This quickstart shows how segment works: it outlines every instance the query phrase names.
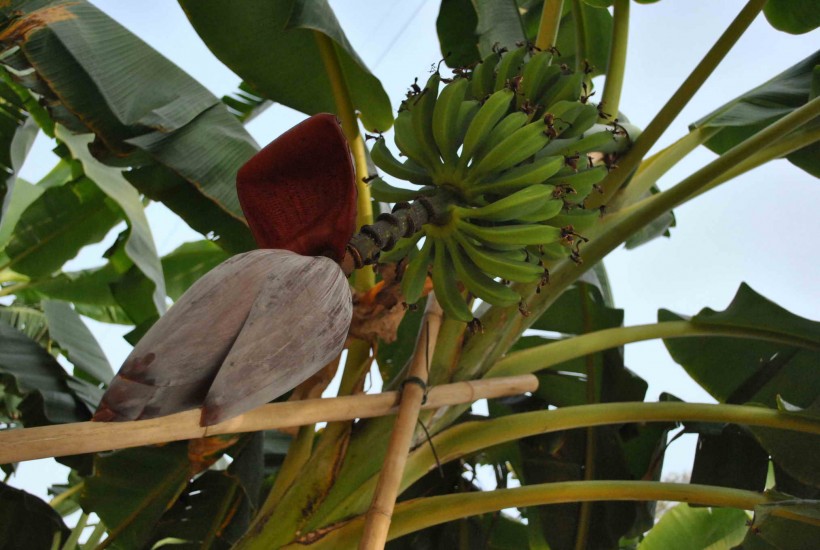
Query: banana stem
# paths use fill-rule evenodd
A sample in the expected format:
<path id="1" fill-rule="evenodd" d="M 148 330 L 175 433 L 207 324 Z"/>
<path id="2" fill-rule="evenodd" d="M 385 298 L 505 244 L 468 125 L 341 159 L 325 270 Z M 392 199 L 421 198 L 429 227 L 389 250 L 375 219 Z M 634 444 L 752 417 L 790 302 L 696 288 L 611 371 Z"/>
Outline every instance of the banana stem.
<path id="1" fill-rule="evenodd" d="M 490 377 L 506 376 L 537 372 L 576 358 L 632 343 L 655 339 L 691 337 L 728 337 L 763 340 L 811 349 L 818 348 L 815 343 L 772 332 L 744 328 L 702 324 L 689 321 L 672 321 L 661 323 L 612 328 L 596 331 L 511 353 L 496 363 L 485 376 Z"/>
<path id="2" fill-rule="evenodd" d="M 515 488 L 483 492 L 462 493 L 414 499 L 399 504 L 396 508 L 394 522 L 389 535 L 390 540 L 443 523 L 513 507 L 529 507 L 542 505 L 591 501 L 652 501 L 661 500 L 685 502 L 707 506 L 724 507 L 752 510 L 755 506 L 772 501 L 771 497 L 751 491 L 703 485 L 645 481 L 575 481 L 538 484 Z M 359 516 L 323 536 L 312 545 L 317 548 L 341 548 L 353 546 L 361 533 L 363 517 Z M 304 548 L 297 542 L 285 548 Z"/>
<path id="3" fill-rule="evenodd" d="M 696 128 L 668 147 L 648 158 L 641 164 L 628 186 L 620 190 L 613 198 L 608 206 L 607 210 L 613 212 L 641 200 L 650 190 L 652 186 L 656 184 L 659 179 L 696 148 L 703 144 L 720 131 L 720 128 Z"/>
<path id="4" fill-rule="evenodd" d="M 820 127 L 809 130 L 799 131 L 783 138 L 764 149 L 747 157 L 710 182 L 694 194 L 692 198 L 700 195 L 711 189 L 761 165 L 772 160 L 784 157 L 820 140 Z"/>
<path id="5" fill-rule="evenodd" d="M 364 179 L 368 176 L 367 156 L 363 139 L 360 130 L 346 79 L 342 71 L 334 42 L 323 33 L 314 30 L 314 36 L 330 82 L 338 116 L 341 122 L 342 128 L 352 152 L 356 175 L 357 195 L 357 227 L 373 224 L 373 214 L 370 190 Z M 354 282 L 354 287 L 359 291 L 365 291 L 371 288 L 375 282 L 375 274 L 368 270 L 357 272 Z"/>
<path id="6" fill-rule="evenodd" d="M 551 48 L 556 45 L 558 32 L 560 24 L 564 0 L 545 0 L 543 6 L 537 35 L 535 43 L 536 48 L 543 51 Z"/>
<path id="7" fill-rule="evenodd" d="M 615 0 L 613 10 L 613 29 L 608 62 L 606 70 L 606 78 L 602 98 L 600 103 L 604 110 L 614 118 L 618 117 L 620 98 L 624 80 L 627 50 L 630 7 L 630 0 Z M 605 124 L 609 122 L 608 116 L 600 115 L 599 122 Z"/>
<path id="8" fill-rule="evenodd" d="M 765 4 L 767 0 L 750 0 L 710 50 L 650 123 L 635 143 L 633 147 L 619 163 L 619 169 L 612 172 L 601 184 L 604 193 L 591 199 L 588 203 L 588 208 L 595 208 L 607 203 L 614 193 L 619 189 L 640 163 L 642 159 L 703 84 L 737 41 L 751 24 Z"/>
<path id="9" fill-rule="evenodd" d="M 820 434 L 820 422 L 809 417 L 756 406 L 670 402 L 657 403 L 637 402 L 623 402 L 576 406 L 522 413 L 486 420 L 466 422 L 451 426 L 433 437 L 431 444 L 417 447 L 409 456 L 402 481 L 402 492 L 437 466 L 497 445 L 531 436 L 568 430 L 626 423 L 671 422 L 693 421 L 722 424 L 730 423 L 795 431 L 811 434 Z M 360 513 L 362 509 L 340 506 L 335 515 L 325 518 L 326 522 L 338 521 L 349 514 Z M 377 481 L 374 476 L 360 484 L 360 491 L 368 495 Z"/>
<path id="10" fill-rule="evenodd" d="M 745 140 L 669 189 L 637 203 L 631 208 L 615 213 L 599 229 L 599 234 L 592 239 L 584 253 L 594 258 L 598 258 L 612 250 L 642 227 L 659 216 L 694 197 L 715 180 L 758 151 L 801 127 L 820 115 L 820 98 L 816 98 Z"/>

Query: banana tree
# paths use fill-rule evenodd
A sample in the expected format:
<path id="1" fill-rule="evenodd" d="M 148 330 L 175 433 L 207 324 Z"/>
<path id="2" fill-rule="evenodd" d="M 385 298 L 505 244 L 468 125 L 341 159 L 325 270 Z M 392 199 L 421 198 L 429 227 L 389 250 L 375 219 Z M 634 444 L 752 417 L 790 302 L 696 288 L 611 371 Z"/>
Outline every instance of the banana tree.
<path id="1" fill-rule="evenodd" d="M 260 149 L 243 126 L 274 101 L 309 115 L 332 112 L 340 122 L 355 171 L 357 232 L 349 239 L 337 221 L 352 216 L 351 192 L 308 188 L 299 196 L 334 216 L 311 224 L 334 243 L 334 258 L 350 276 L 354 315 L 343 354 L 281 399 L 318 397 L 338 368 L 340 397 L 361 394 L 374 364 L 386 390 L 403 395 L 400 415 L 295 425 L 288 429 L 233 433 L 100 453 L 60 456 L 72 472 L 50 503 L 3 483 L 0 537 L 8 547 L 46 548 L 279 547 L 368 548 L 386 536 L 389 547 L 584 548 L 671 548 L 685 540 L 688 547 L 805 548 L 817 540 L 820 358 L 820 323 L 791 314 L 742 283 L 725 311 L 658 312 L 658 323 L 624 327 L 623 311 L 614 307 L 603 259 L 623 244 L 634 248 L 670 231 L 674 209 L 774 159 L 785 158 L 812 176 L 820 176 L 818 54 L 785 62 L 786 69 L 692 123 L 687 134 L 656 154 L 649 152 L 760 13 L 777 29 L 797 35 L 820 26 L 812 1 L 749 0 L 645 129 L 633 124 L 621 110 L 631 9 L 643 9 L 627 0 L 441 1 L 437 24 L 442 59 L 425 80 L 409 74 L 406 96 L 392 99 L 354 50 L 327 2 L 179 0 L 190 22 L 209 49 L 244 81 L 236 93 L 220 99 L 88 1 L 20 0 L 0 7 L 0 161 L 4 168 L 0 229 L 0 390 L 4 428 L 64 427 L 90 419 L 114 378 L 114 371 L 81 317 L 133 327 L 126 337 L 139 351 L 186 316 L 186 291 L 228 259 L 263 244 L 262 234 L 285 235 L 270 248 L 290 248 L 304 234 L 265 226 L 284 216 L 262 206 L 266 192 L 236 193 L 236 174 Z M 647 382 L 624 365 L 624 345 L 661 338 L 670 355 L 718 404 L 687 403 L 670 394 L 646 402 Z M 486 416 L 461 403 L 419 410 L 428 387 L 526 374 L 537 375 L 538 389 L 518 397 L 489 401 Z M 159 201 L 205 237 L 160 258 L 143 208 Z M 666 448 L 681 433 L 696 433 L 699 439 L 690 483 L 659 482 Z M 58 162 L 42 180 L 32 184 L 16 176 L 37 133 L 56 139 Z M 113 231 L 119 232 L 101 267 L 68 272 L 66 262 Z M 718 156 L 662 191 L 657 182 L 700 145 Z M 187 322 L 209 340 L 215 321 L 200 309 Z M 321 170 L 338 148 L 302 160 Z M 655 523 L 656 501 L 682 502 Z M 197 346 L 190 338 L 168 348 Z M 114 427 L 128 439 L 128 422 Z"/>

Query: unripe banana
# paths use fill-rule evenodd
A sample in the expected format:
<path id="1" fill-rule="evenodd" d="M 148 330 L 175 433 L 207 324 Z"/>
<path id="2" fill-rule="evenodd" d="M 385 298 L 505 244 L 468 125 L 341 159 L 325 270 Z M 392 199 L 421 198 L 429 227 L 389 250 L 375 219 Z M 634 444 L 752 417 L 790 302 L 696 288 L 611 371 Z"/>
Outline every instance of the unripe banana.
<path id="1" fill-rule="evenodd" d="M 459 133 L 458 122 L 459 111 L 469 82 L 465 79 L 461 78 L 444 87 L 435 104 L 432 115 L 432 134 L 438 149 L 445 164 L 454 164 L 457 159 L 456 152 L 458 148 L 457 138 Z"/>
<path id="2" fill-rule="evenodd" d="M 430 239 L 435 241 L 433 255 L 434 255 L 432 276 L 435 294 L 438 301 L 447 315 L 457 320 L 468 323 L 472 321 L 474 317 L 461 294 L 456 281 L 454 267 L 443 239 Z"/>
<path id="3" fill-rule="evenodd" d="M 541 183 L 556 174 L 564 164 L 563 156 L 538 157 L 531 163 L 512 168 L 498 175 L 486 176 L 484 180 L 468 190 L 476 195 L 487 193 L 499 193 L 510 192 L 524 186 Z"/>
<path id="4" fill-rule="evenodd" d="M 489 227 L 478 226 L 463 220 L 456 220 L 457 229 L 483 242 L 516 245 L 520 246 L 546 244 L 558 241 L 563 237 L 560 228 L 549 225 L 532 224 L 510 225 L 495 226 Z"/>
<path id="5" fill-rule="evenodd" d="M 609 147 L 614 138 L 610 132 L 603 131 L 596 133 L 585 133 L 584 138 L 560 139 L 551 141 L 544 149 L 538 153 L 538 156 L 547 156 L 551 157 L 555 155 L 568 156 L 577 153 L 585 153 L 593 151 L 601 151 L 605 147 Z"/>
<path id="6" fill-rule="evenodd" d="M 440 78 L 439 73 L 433 73 L 428 80 L 423 90 L 419 95 L 409 99 L 405 103 L 411 104 L 408 108 L 411 118 L 413 130 L 422 152 L 428 162 L 433 166 L 440 166 L 441 162 L 438 149 L 434 140 L 432 122 L 434 109 L 437 100 Z"/>
<path id="7" fill-rule="evenodd" d="M 572 126 L 561 133 L 563 138 L 570 138 L 580 136 L 589 130 L 595 123 L 598 118 L 598 111 L 593 105 L 587 104 L 580 104 L 576 102 L 578 107 L 575 111 L 573 118 Z"/>
<path id="8" fill-rule="evenodd" d="M 460 166 L 465 166 L 472 157 L 475 150 L 481 147 L 482 143 L 488 138 L 492 130 L 507 113 L 514 94 L 511 90 L 503 89 L 494 93 L 486 100 L 470 123 L 464 138 L 460 162 Z"/>
<path id="9" fill-rule="evenodd" d="M 485 206 L 477 208 L 454 207 L 454 211 L 462 218 L 479 219 L 496 222 L 515 220 L 544 208 L 547 202 L 553 200 L 553 193 L 554 187 L 550 185 L 531 185 Z"/>
<path id="10" fill-rule="evenodd" d="M 521 91 L 523 99 L 528 100 L 533 107 L 548 88 L 556 83 L 561 73 L 558 65 L 551 65 L 553 57 L 552 53 L 547 51 L 542 51 L 533 56 L 527 63 L 524 68 L 522 86 Z"/>
<path id="11" fill-rule="evenodd" d="M 558 177 L 551 179 L 550 182 L 557 186 L 565 186 L 570 188 L 574 191 L 566 195 L 563 199 L 569 203 L 576 204 L 582 202 L 590 193 L 595 185 L 604 179 L 608 173 L 605 167 L 600 166 L 594 168 L 583 170 L 577 173 L 566 176 Z"/>
<path id="12" fill-rule="evenodd" d="M 411 118 L 411 113 L 407 111 L 402 111 L 397 116 L 394 122 L 394 134 L 396 144 L 403 154 L 425 168 L 431 175 L 439 173 L 440 169 L 440 164 L 431 163 L 425 151 L 425 148 L 418 140 L 416 136 Z"/>
<path id="13" fill-rule="evenodd" d="M 394 177 L 420 185 L 432 185 L 432 180 L 428 172 L 407 162 L 403 163 L 396 159 L 386 145 L 385 139 L 381 137 L 376 141 L 371 150 L 371 157 L 374 163 L 382 170 L 386 173 Z"/>
<path id="14" fill-rule="evenodd" d="M 478 298 L 490 304 L 503 307 L 518 304 L 521 300 L 521 296 L 512 289 L 488 276 L 474 264 L 472 260 L 463 252 L 458 244 L 451 239 L 445 241 L 458 278 L 464 285 L 468 291 Z"/>
<path id="15" fill-rule="evenodd" d="M 528 50 L 527 46 L 523 46 L 514 50 L 505 53 L 498 64 L 495 82 L 495 89 L 499 90 L 505 87 L 508 81 L 510 81 L 515 77 L 520 74 L 521 67 L 525 56 Z"/>
<path id="16" fill-rule="evenodd" d="M 369 180 L 370 191 L 373 198 L 378 201 L 396 203 L 394 202 L 410 201 L 415 199 L 422 195 L 429 194 L 434 190 L 428 187 L 421 190 L 414 190 L 401 188 L 390 185 L 379 176 Z"/>
<path id="17" fill-rule="evenodd" d="M 549 136 L 544 133 L 544 124 L 536 122 L 525 126 L 517 130 L 485 154 L 470 171 L 469 180 L 473 183 L 486 174 L 493 172 L 499 172 L 512 167 L 533 155 L 545 146 L 549 141 Z"/>
<path id="18" fill-rule="evenodd" d="M 622 153 L 629 149 L 634 141 L 641 135 L 642 131 L 640 128 L 627 122 L 613 122 L 610 125 L 595 124 L 587 133 L 600 132 L 606 132 L 613 138 L 611 142 L 597 150 L 603 153 Z"/>
<path id="19" fill-rule="evenodd" d="M 563 200 L 553 198 L 553 199 L 547 202 L 538 210 L 515 219 L 521 222 L 526 222 L 535 223 L 549 220 L 560 213 L 564 206 Z"/>
<path id="20" fill-rule="evenodd" d="M 546 223 L 557 228 L 561 228 L 571 226 L 575 232 L 582 234 L 590 230 L 600 219 L 600 212 L 597 210 L 574 209 L 560 214 L 547 221 Z"/>
<path id="21" fill-rule="evenodd" d="M 539 252 L 542 257 L 551 260 L 559 260 L 565 258 L 569 255 L 570 249 L 562 243 L 553 243 L 539 247 Z"/>
<path id="22" fill-rule="evenodd" d="M 433 246 L 433 238 L 427 237 L 420 251 L 409 261 L 402 278 L 401 285 L 403 295 L 407 304 L 414 304 L 420 298 L 423 291 L 428 272 L 429 265 L 431 261 L 431 254 Z"/>
<path id="23" fill-rule="evenodd" d="M 544 268 L 525 261 L 526 255 L 520 246 L 512 251 L 500 251 L 491 249 L 475 244 L 466 236 L 456 232 L 453 236 L 468 256 L 485 273 L 507 280 L 524 283 L 538 281 L 543 274 Z"/>
<path id="24" fill-rule="evenodd" d="M 482 101 L 493 92 L 495 80 L 495 70 L 501 57 L 498 52 L 493 52 L 484 58 L 478 66 L 474 70 L 471 77 L 469 93 L 472 98 Z"/>
<path id="25" fill-rule="evenodd" d="M 513 90 L 498 90 L 487 99 L 475 115 L 464 137 L 464 146 L 461 150 L 461 158 L 464 165 L 472 158 L 474 152 L 490 134 L 495 125 L 506 115 L 513 97 Z"/>
<path id="26" fill-rule="evenodd" d="M 462 145 L 469 127 L 480 109 L 481 105 L 477 100 L 466 100 L 461 103 L 456 123 L 457 132 L 456 141 L 457 145 Z"/>
<path id="27" fill-rule="evenodd" d="M 577 72 L 567 75 L 563 75 L 551 86 L 547 88 L 543 96 L 538 99 L 537 103 L 544 106 L 547 112 L 550 112 L 554 103 L 564 100 L 571 101 L 576 101 L 580 96 L 582 83 L 585 75 L 581 72 Z"/>
<path id="28" fill-rule="evenodd" d="M 488 151 L 494 148 L 500 143 L 525 125 L 528 121 L 528 117 L 525 113 L 518 111 L 509 114 L 502 119 L 491 131 L 489 135 L 474 152 L 473 158 L 478 160 L 485 156 Z M 473 161 L 473 166 L 477 163 Z"/>

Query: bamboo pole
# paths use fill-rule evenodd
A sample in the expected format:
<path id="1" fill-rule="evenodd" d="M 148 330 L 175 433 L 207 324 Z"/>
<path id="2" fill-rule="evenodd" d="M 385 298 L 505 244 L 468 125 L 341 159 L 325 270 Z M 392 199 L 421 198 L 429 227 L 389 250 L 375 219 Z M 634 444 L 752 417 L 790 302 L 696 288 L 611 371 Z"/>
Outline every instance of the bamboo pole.
<path id="1" fill-rule="evenodd" d="M 412 440 L 426 391 L 426 384 L 428 377 L 429 360 L 433 355 L 443 314 L 442 310 L 435 297 L 435 293 L 431 292 L 428 296 L 424 317 L 406 380 L 402 387 L 398 413 L 388 445 L 384 464 L 382 468 L 370 507 L 366 515 L 364 528 L 359 545 L 359 550 L 382 550 L 386 543 L 392 515 Z"/>
<path id="2" fill-rule="evenodd" d="M 294 427 L 324 421 L 340 421 L 394 414 L 397 410 L 398 392 L 387 392 L 378 394 L 348 396 L 268 404 L 216 425 L 205 427 L 199 425 L 200 409 L 193 410 L 153 419 L 118 423 L 86 422 L 0 431 L 0 464 L 51 457 L 103 451 L 225 434 L 248 432 Z M 454 383 L 431 388 L 424 409 L 430 409 L 534 391 L 537 387 L 537 379 L 531 375 L 509 377 Z"/>

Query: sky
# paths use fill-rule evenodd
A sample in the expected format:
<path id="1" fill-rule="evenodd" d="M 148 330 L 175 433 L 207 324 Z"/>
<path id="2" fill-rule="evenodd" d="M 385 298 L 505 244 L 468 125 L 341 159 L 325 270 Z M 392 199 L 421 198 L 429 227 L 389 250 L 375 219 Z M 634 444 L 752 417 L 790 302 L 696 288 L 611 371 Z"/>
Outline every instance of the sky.
<path id="1" fill-rule="evenodd" d="M 820 218 L 815 210 L 820 203 L 820 188 L 813 178 L 781 159 L 720 187 L 675 210 L 677 222 L 670 239 L 658 239 L 633 251 L 617 250 L 605 260 L 617 306 L 625 309 L 625 325 L 655 323 L 659 307 L 690 315 L 707 306 L 718 310 L 726 308 L 741 282 L 798 315 L 820 320 L 820 238 Z M 652 5 L 632 4 L 626 74 L 620 109 L 636 125 L 644 128 L 745 4 L 737 0 L 665 0 Z M 354 49 L 383 84 L 395 108 L 415 76 L 423 77 L 441 57 L 434 29 L 439 3 L 433 0 L 338 0 L 330 2 Z M 797 37 L 773 30 L 761 14 L 654 148 L 659 150 L 687 133 L 687 125 L 731 99 L 760 84 L 811 54 L 820 43 L 818 31 Z M 241 80 L 210 53 L 187 22 L 178 4 L 167 0 L 142 0 L 138 2 L 99 0 L 92 2 L 200 81 L 218 96 L 235 91 Z M 689 401 L 714 402 L 667 354 L 661 342 L 647 342 L 626 347 L 626 365 L 650 382 L 647 400 L 655 400 L 661 392 L 669 392 Z M 159 254 L 167 254 L 183 242 L 202 238 L 159 204 L 147 208 Z M 276 104 L 246 126 L 260 145 L 264 145 L 306 116 Z M 64 470 L 49 459 L 23 464 L 12 484 L 44 497 L 48 484 L 65 480 Z M 88 322 L 116 370 L 131 348 L 121 338 L 127 329 Z M 20 175 L 35 182 L 56 162 L 48 139 L 39 138 Z M 660 188 L 668 188 L 716 156 L 702 147 L 659 180 Z M 695 438 L 688 435 L 674 445 L 666 461 L 664 474 L 690 471 Z M 116 237 L 116 230 L 102 243 L 87 249 L 66 268 L 75 269 L 102 264 L 101 255 Z"/>

